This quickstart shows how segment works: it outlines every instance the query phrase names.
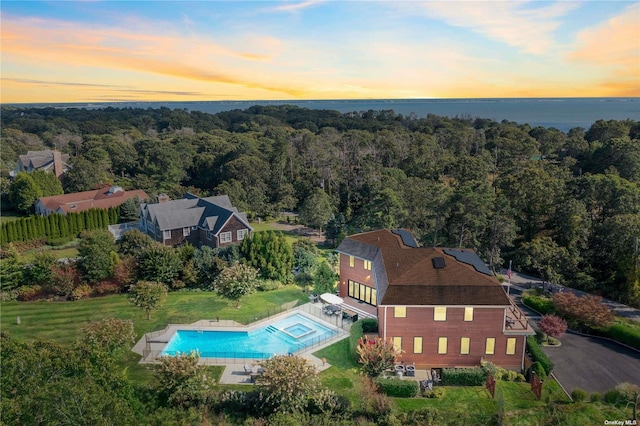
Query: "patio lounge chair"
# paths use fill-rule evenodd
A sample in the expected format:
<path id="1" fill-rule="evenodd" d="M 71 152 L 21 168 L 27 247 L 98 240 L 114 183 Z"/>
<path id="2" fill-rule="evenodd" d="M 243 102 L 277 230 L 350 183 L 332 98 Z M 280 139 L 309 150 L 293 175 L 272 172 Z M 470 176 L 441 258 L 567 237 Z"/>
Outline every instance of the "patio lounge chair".
<path id="1" fill-rule="evenodd" d="M 249 364 L 245 364 L 244 367 L 244 371 L 246 375 L 251 375 L 253 371 L 253 367 Z"/>

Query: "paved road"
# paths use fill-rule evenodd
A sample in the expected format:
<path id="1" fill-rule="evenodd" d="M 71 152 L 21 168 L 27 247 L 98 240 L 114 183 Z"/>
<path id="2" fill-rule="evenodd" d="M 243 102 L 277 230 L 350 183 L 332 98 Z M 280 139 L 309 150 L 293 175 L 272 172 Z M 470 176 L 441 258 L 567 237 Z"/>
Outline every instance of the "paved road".
<path id="1" fill-rule="evenodd" d="M 569 393 L 575 388 L 579 387 L 589 392 L 598 392 L 603 393 L 622 382 L 628 382 L 640 384 L 640 353 L 609 341 L 567 333 L 561 337 L 561 347 L 543 347 L 543 351 L 555 362 L 554 374 Z"/>
<path id="2" fill-rule="evenodd" d="M 543 347 L 543 351 L 555 362 L 554 374 L 569 393 L 575 388 L 579 387 L 589 392 L 598 392 L 603 393 L 622 382 L 640 383 L 640 352 L 634 351 L 616 343 L 601 339 L 567 333 L 560 338 L 562 343 L 560 347 Z M 529 319 L 533 327 L 537 329 L 537 322 L 540 318 L 539 314 L 523 305 L 521 301 L 521 294 L 524 289 L 542 285 L 543 281 L 537 278 L 514 272 L 512 274 L 510 294 L 516 303 Z M 610 300 L 602 299 L 616 314 L 640 321 L 640 311 Z M 563 291 L 571 291 L 580 296 L 586 293 L 569 288 L 563 287 Z M 560 290 L 556 285 L 555 290 Z"/>
<path id="3" fill-rule="evenodd" d="M 609 307 L 614 313 L 616 315 L 634 320 L 640 322 L 640 310 L 628 306 L 608 299 L 603 299 L 603 303 Z M 542 288 L 543 282 L 541 279 L 517 272 L 512 272 L 511 282 L 514 286 L 513 289 L 517 286 L 526 289 L 536 287 Z M 555 285 L 547 283 L 547 289 L 550 285 L 554 292 L 559 290 L 566 291 L 570 291 L 579 296 L 582 296 L 589 293 L 567 287 Z M 506 276 L 506 270 L 499 271 L 502 275 Z"/>

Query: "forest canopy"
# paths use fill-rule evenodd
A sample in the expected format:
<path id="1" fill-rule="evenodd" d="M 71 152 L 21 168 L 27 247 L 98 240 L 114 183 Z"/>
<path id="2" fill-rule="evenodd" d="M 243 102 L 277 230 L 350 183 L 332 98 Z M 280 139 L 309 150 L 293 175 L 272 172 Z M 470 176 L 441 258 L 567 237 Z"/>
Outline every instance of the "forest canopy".
<path id="1" fill-rule="evenodd" d="M 228 194 L 233 204 L 253 217 L 273 217 L 284 211 L 303 211 L 317 229 L 329 229 L 333 235 L 391 227 L 409 227 L 422 244 L 473 248 L 496 270 L 512 259 L 515 268 L 541 275 L 544 279 L 597 293 L 636 305 L 640 304 L 637 240 L 640 235 L 640 122 L 633 120 L 597 120 L 589 129 L 575 128 L 568 131 L 472 117 L 404 116 L 389 110 L 346 113 L 286 106 L 259 106 L 214 114 L 183 110 L 126 108 L 80 109 L 2 107 L 1 163 L 3 207 L 9 204 L 9 172 L 16 167 L 18 156 L 28 151 L 55 148 L 71 155 L 72 170 L 62 179 L 65 192 L 85 190 L 111 182 L 129 189 L 142 189 L 151 194 L 166 193 L 177 199 L 187 191 L 200 195 Z"/>

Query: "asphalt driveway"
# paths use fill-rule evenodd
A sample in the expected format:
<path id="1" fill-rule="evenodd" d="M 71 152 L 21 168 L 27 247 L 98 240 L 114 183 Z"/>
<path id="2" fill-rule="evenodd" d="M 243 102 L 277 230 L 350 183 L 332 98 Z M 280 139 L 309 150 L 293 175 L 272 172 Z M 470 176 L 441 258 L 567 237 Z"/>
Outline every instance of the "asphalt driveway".
<path id="1" fill-rule="evenodd" d="M 640 353 L 615 343 L 606 340 L 567 333 L 560 338 L 562 343 L 560 347 L 543 347 L 544 352 L 550 357 L 555 364 L 553 373 L 569 393 L 575 388 L 581 388 L 589 392 L 598 392 L 603 393 L 622 382 L 628 382 L 640 384 Z"/>

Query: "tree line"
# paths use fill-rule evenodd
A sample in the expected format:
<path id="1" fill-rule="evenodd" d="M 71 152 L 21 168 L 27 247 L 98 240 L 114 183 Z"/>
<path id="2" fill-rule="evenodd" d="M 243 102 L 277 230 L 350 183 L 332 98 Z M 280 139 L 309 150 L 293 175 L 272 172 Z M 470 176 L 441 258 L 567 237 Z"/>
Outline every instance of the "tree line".
<path id="1" fill-rule="evenodd" d="M 568 131 L 472 117 L 406 116 L 389 111 L 340 112 L 285 106 L 256 106 L 248 109 L 213 114 L 166 109 L 105 108 L 100 110 L 2 107 L 1 191 L 6 197 L 10 185 L 5 173 L 14 168 L 18 155 L 30 150 L 56 147 L 71 155 L 72 168 L 62 181 L 65 192 L 91 189 L 103 183 L 115 183 L 127 189 L 140 188 L 151 194 L 164 192 L 177 199 L 187 191 L 201 195 L 228 194 L 233 204 L 253 217 L 272 217 L 289 210 L 299 211 L 305 223 L 325 231 L 335 244 L 347 233 L 383 228 L 409 227 L 423 245 L 473 248 L 496 270 L 512 260 L 516 269 L 542 275 L 546 280 L 564 284 L 636 305 L 640 304 L 638 255 L 634 241 L 640 234 L 640 122 L 633 120 L 597 120 L 589 129 L 575 128 Z"/>

